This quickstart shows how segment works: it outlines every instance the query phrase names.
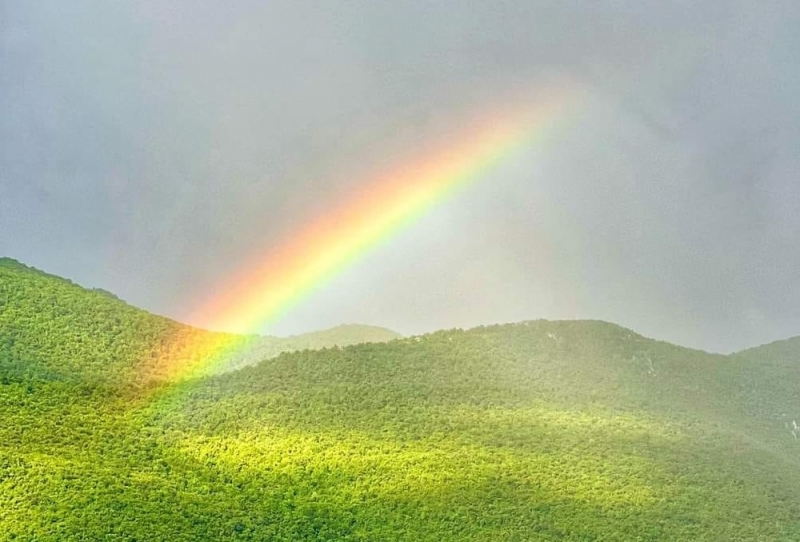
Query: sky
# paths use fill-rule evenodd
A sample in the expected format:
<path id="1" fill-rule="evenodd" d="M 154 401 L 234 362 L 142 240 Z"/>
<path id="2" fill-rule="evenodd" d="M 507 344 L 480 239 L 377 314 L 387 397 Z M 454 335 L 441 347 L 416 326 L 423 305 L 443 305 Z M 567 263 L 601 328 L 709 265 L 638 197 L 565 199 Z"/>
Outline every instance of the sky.
<path id="1" fill-rule="evenodd" d="M 794 0 L 736 1 L 537 1 L 277 2 L 238 0 L 191 2 L 76 0 L 65 2 L 0 0 L 0 253 L 87 286 L 108 289 L 134 305 L 184 321 L 256 255 L 263 260 L 308 224 L 353 196 L 385 165 L 412 159 L 458 135 L 461 126 L 519 95 L 534 101 L 564 80 L 581 94 L 543 144 L 524 149 L 442 203 L 324 285 L 262 333 L 286 335 L 355 322 L 386 326 L 405 334 L 518 320 L 592 318 L 612 321 L 653 337 L 722 353 L 800 334 L 800 19 L 800 4 Z"/>

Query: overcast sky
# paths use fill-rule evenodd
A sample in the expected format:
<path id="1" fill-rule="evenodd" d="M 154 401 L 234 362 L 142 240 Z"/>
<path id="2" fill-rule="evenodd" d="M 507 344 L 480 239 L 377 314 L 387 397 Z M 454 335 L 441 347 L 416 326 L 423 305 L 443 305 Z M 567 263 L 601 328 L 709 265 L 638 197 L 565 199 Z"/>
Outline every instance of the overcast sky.
<path id="1" fill-rule="evenodd" d="M 353 321 L 387 326 L 407 335 L 441 328 L 540 318 L 601 318 L 654 337 L 722 352 L 800 333 L 800 2 L 786 1 L 646 1 L 268 2 L 248 0 L 190 2 L 79 0 L 64 2 L 0 0 L 0 253 L 88 286 L 107 288 L 134 305 L 182 320 L 246 261 L 291 238 L 292 232 L 358 190 L 366 172 L 419 152 L 521 88 L 534 99 L 554 79 L 569 80 L 584 96 L 545 144 L 522 151 L 353 266 L 265 332 L 286 335 Z"/>

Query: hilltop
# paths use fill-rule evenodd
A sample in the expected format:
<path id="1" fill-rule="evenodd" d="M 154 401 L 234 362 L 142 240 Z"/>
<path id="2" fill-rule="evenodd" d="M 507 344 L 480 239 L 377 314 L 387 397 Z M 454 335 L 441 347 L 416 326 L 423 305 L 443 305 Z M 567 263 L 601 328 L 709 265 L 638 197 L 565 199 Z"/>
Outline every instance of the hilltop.
<path id="1" fill-rule="evenodd" d="M 0 262 L 0 500 L 0 538 L 28 540 L 416 540 L 795 541 L 800 530 L 800 444 L 790 431 L 792 421 L 800 422 L 796 338 L 724 357 L 647 338 L 615 324 L 598 321 L 532 321 L 398 338 L 389 332 L 373 330 L 390 341 L 333 347 L 354 329 L 347 326 L 294 342 L 297 348 L 243 368 L 176 383 L 145 402 L 107 390 L 110 385 L 142 374 L 169 379 L 168 372 L 142 371 L 137 348 L 157 353 L 165 336 L 208 333 L 132 308 L 114 297 L 14 263 Z M 329 346 L 315 351 L 304 346 L 327 342 Z"/>

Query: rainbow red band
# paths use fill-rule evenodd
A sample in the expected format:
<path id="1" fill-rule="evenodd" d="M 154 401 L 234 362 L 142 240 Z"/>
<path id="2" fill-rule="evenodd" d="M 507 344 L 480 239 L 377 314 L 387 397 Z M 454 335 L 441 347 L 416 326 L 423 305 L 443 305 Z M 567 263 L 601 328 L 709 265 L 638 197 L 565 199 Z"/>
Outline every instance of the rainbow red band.
<path id="1" fill-rule="evenodd" d="M 248 266 L 238 277 L 216 290 L 220 293 L 195 312 L 192 321 L 210 329 L 239 333 L 256 333 L 278 320 L 288 311 L 376 247 L 386 242 L 464 187 L 484 177 L 490 170 L 522 149 L 528 148 L 549 134 L 565 103 L 563 96 L 520 112 L 493 119 L 465 133 L 457 144 L 450 144 L 446 150 L 402 166 L 363 185 L 364 189 L 346 204 L 300 231 L 284 244 Z M 211 369 L 225 358 L 224 354 L 235 348 L 240 340 L 233 336 L 228 340 L 217 343 L 200 364 L 182 371 L 186 375 Z"/>

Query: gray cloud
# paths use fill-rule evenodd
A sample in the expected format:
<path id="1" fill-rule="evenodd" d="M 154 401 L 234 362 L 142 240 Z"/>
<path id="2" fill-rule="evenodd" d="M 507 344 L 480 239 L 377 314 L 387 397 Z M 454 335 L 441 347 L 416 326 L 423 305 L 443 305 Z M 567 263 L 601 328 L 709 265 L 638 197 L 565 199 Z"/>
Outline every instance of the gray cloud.
<path id="1" fill-rule="evenodd" d="M 526 151 L 456 197 L 323 288 L 269 332 L 288 333 L 353 321 L 383 324 L 405 333 L 527 318 L 597 317 L 615 321 L 651 335 L 709 349 L 728 350 L 800 333 L 800 196 L 798 192 L 800 96 L 800 9 L 794 1 L 738 2 L 347 2 L 203 2 L 202 7 L 144 0 L 120 3 L 85 0 L 59 4 L 5 0 L 0 9 L 0 252 L 88 285 L 110 289 L 136 305 L 179 318 L 254 254 L 264 253 L 355 190 L 368 174 L 457 133 L 457 121 L 482 112 L 523 88 L 533 94 L 563 76 L 587 92 L 569 125 L 560 126 L 546 147 Z"/>

